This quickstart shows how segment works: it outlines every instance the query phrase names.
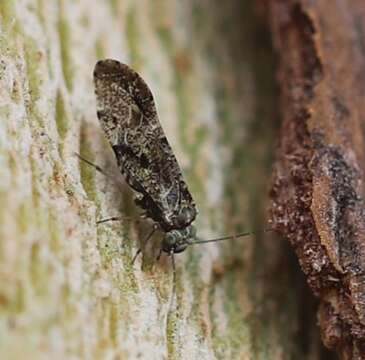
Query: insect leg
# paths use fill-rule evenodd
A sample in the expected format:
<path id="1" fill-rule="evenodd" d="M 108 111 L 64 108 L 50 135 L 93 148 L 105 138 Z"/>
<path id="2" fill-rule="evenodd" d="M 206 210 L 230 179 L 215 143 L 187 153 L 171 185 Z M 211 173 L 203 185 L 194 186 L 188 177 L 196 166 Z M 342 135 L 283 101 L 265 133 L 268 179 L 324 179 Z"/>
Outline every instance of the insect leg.
<path id="1" fill-rule="evenodd" d="M 142 250 L 140 247 L 135 254 L 132 260 L 131 264 L 134 265 L 134 263 L 136 260 L 138 256 L 142 251 Z"/>
<path id="2" fill-rule="evenodd" d="M 74 154 L 81 160 L 93 167 L 99 172 L 108 177 L 112 178 L 112 175 L 108 173 L 99 166 L 93 163 L 76 152 Z M 99 224 L 110 221 L 134 221 L 138 223 L 140 219 L 136 219 L 129 217 L 112 217 L 108 218 L 102 219 L 96 222 L 96 224 Z M 141 218 L 145 218 L 145 213 L 144 213 L 140 215 Z"/>
<path id="3" fill-rule="evenodd" d="M 129 217 L 109 217 L 111 218 L 107 218 L 97 221 L 96 224 L 99 224 L 111 221 L 132 221 L 139 222 L 140 220 L 141 219 L 136 219 Z"/>
<path id="4" fill-rule="evenodd" d="M 98 171 L 104 175 L 107 176 L 109 176 L 107 172 L 106 172 L 99 166 L 95 164 L 83 157 L 79 154 L 77 152 L 73 153 L 81 160 L 88 164 L 89 165 L 93 167 Z"/>
<path id="5" fill-rule="evenodd" d="M 162 248 L 159 250 L 159 252 L 157 256 L 156 261 L 159 261 L 163 251 Z"/>
<path id="6" fill-rule="evenodd" d="M 111 221 L 129 221 L 133 222 L 138 223 L 142 220 L 140 219 L 145 219 L 146 217 L 146 213 L 143 213 L 139 215 L 141 217 L 138 219 L 130 217 L 113 217 L 102 219 L 96 222 L 96 224 L 99 224 Z"/>
<path id="7" fill-rule="evenodd" d="M 176 283 L 177 279 L 176 268 L 175 259 L 173 250 L 172 250 L 169 255 L 171 256 L 171 260 L 173 272 L 173 276 L 172 293 L 169 307 L 169 311 L 171 311 L 173 310 L 173 306 L 176 293 Z"/>
<path id="8" fill-rule="evenodd" d="M 143 242 L 142 246 L 138 249 L 132 260 L 132 265 L 133 265 L 138 256 L 142 251 L 142 247 L 143 249 L 146 245 L 148 241 L 153 235 L 156 230 L 157 230 L 158 226 L 155 224 L 153 227 L 153 228 L 146 238 Z"/>

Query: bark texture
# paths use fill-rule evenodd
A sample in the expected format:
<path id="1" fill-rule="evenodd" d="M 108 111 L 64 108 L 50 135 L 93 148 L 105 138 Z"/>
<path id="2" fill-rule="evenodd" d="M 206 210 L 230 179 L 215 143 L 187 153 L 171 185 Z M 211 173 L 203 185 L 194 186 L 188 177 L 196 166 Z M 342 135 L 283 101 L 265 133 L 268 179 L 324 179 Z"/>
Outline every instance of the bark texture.
<path id="1" fill-rule="evenodd" d="M 281 133 L 280 159 L 277 164 L 272 193 L 273 201 L 272 207 L 274 226 L 288 237 L 294 247 L 310 287 L 320 300 L 318 315 L 322 338 L 326 346 L 337 351 L 341 359 L 365 359 L 365 210 L 364 206 L 365 126 L 365 3 L 361 1 L 269 1 L 275 43 L 280 57 L 279 80 L 282 86 L 283 123 Z"/>
<path id="2" fill-rule="evenodd" d="M 196 225 L 200 236 L 205 238 L 247 229 L 260 230 L 266 226 L 265 199 L 277 129 L 275 70 L 268 32 L 250 2 L 201 0 L 96 0 L 0 0 L 0 352 L 3 359 L 258 359 L 325 359 L 315 324 L 313 299 L 306 293 L 299 271 L 286 243 L 268 234 L 237 241 L 191 248 L 177 258 L 176 294 L 172 293 L 172 268 L 167 258 L 154 262 L 160 239 L 158 235 L 144 251 L 144 255 L 132 267 L 131 259 L 149 228 L 149 224 L 113 223 L 96 226 L 96 220 L 111 216 L 138 216 L 131 194 L 118 173 L 113 156 L 96 119 L 92 80 L 93 67 L 97 59 L 111 57 L 126 62 L 139 71 L 154 92 L 162 124 L 173 147 L 200 212 Z M 324 108 L 326 97 L 314 98 L 312 82 L 322 80 L 325 66 L 317 53 L 317 38 L 301 49 L 315 61 L 300 69 L 304 83 L 297 86 L 298 97 L 303 96 L 303 85 L 322 110 L 313 115 L 312 107 L 300 105 L 285 116 L 286 126 L 296 135 L 297 124 L 306 130 L 298 135 L 310 148 L 291 158 L 312 161 L 313 172 L 304 173 L 310 180 L 300 179 L 307 187 L 315 176 L 315 186 L 331 191 L 335 185 L 342 200 L 352 204 L 351 211 L 334 209 L 347 224 L 355 223 L 360 207 L 362 129 L 354 133 L 343 121 L 359 126 L 360 114 L 356 87 L 352 97 L 331 96 L 332 113 L 337 122 L 333 135 L 341 129 L 354 150 L 351 154 L 341 147 L 340 139 L 331 146 L 326 131 L 318 132 L 314 147 L 307 126 L 316 116 L 322 127 L 329 126 Z M 316 218 L 332 252 L 326 253 L 315 234 L 314 212 L 320 212 L 329 197 L 324 195 L 323 202 L 312 203 L 306 197 L 306 230 L 287 217 L 301 244 L 307 239 L 318 244 L 318 267 L 331 274 L 330 289 L 346 280 L 349 290 L 361 295 L 361 281 L 349 271 L 348 257 L 330 266 L 330 253 L 336 255 L 338 241 L 331 238 L 332 227 L 327 227 L 325 214 Z M 334 344 L 339 344 L 346 329 L 362 335 L 360 297 L 355 309 L 337 317 L 330 315 L 336 310 L 329 301 L 322 303 L 321 324 L 334 324 Z M 312 39 L 318 26 L 301 4 L 292 10 L 304 24 L 296 36 Z M 73 155 L 75 150 L 104 169 L 113 176 L 105 177 Z M 361 243 L 354 237 L 346 249 L 356 244 L 361 261 Z M 342 174 L 337 183 L 331 178 L 331 170 Z M 330 80 L 355 82 L 355 77 Z M 351 66 L 357 65 L 357 56 L 352 56 Z M 287 180 L 291 193 L 297 189 Z M 325 286 L 314 286 L 319 294 Z M 286 101 L 292 99 L 288 88 Z M 331 319 L 342 321 L 338 327 Z M 344 291 L 340 301 L 347 299 Z"/>

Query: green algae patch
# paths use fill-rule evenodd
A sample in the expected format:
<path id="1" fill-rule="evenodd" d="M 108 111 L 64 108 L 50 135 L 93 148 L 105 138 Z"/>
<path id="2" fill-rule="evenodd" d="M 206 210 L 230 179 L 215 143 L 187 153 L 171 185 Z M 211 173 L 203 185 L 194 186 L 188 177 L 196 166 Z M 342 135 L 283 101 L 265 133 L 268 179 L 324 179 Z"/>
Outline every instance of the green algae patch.
<path id="1" fill-rule="evenodd" d="M 62 62 L 62 68 L 66 85 L 69 91 L 72 91 L 73 87 L 73 72 L 70 53 L 71 43 L 71 32 L 70 27 L 64 15 L 64 4 L 63 0 L 60 0 L 60 12 L 58 23 L 58 29 L 60 41 L 61 58 Z"/>
<path id="2" fill-rule="evenodd" d="M 31 205 L 29 202 L 25 202 L 20 205 L 17 212 L 17 228 L 20 235 L 25 234 L 27 233 L 33 222 L 33 210 Z"/>
<path id="3" fill-rule="evenodd" d="M 95 44 L 95 52 L 97 59 L 103 59 L 105 55 L 104 39 L 101 35 L 97 40 Z"/>
<path id="4" fill-rule="evenodd" d="M 38 48 L 35 40 L 29 37 L 25 42 L 25 56 L 27 67 L 27 76 L 29 84 L 29 89 L 30 95 L 32 100 L 31 109 L 34 109 L 34 103 L 40 98 L 41 94 L 40 90 L 41 86 L 41 82 L 42 82 L 39 69 L 39 62 L 42 55 Z"/>
<path id="5" fill-rule="evenodd" d="M 56 254 L 60 254 L 62 251 L 63 245 L 61 237 L 58 223 L 55 215 L 50 211 L 49 210 L 48 216 L 45 213 L 44 216 L 45 218 L 47 216 L 48 222 L 47 226 L 49 234 L 49 246 L 52 253 Z"/>
<path id="6" fill-rule="evenodd" d="M 168 316 L 167 322 L 166 333 L 167 343 L 167 347 L 168 359 L 171 360 L 175 360 L 180 359 L 179 352 L 178 354 L 176 346 L 177 338 L 177 331 L 179 328 L 179 321 L 178 314 L 175 312 L 170 312 Z"/>
<path id="7" fill-rule="evenodd" d="M 35 295 L 45 299 L 49 291 L 48 283 L 50 275 L 50 269 L 47 263 L 42 258 L 42 248 L 43 244 L 37 242 L 32 244 L 30 251 L 30 261 L 29 276 L 32 283 L 32 287 Z"/>
<path id="8" fill-rule="evenodd" d="M 87 195 L 90 200 L 96 203 L 97 201 L 97 197 L 95 179 L 95 169 L 84 161 L 79 160 L 81 182 L 85 191 Z M 92 150 L 89 142 L 86 137 L 86 126 L 87 126 L 84 122 L 81 127 L 80 134 L 80 155 L 89 161 L 94 162 L 94 154 Z"/>
<path id="9" fill-rule="evenodd" d="M 0 16 L 2 20 L 3 25 L 7 30 L 12 23 L 15 17 L 15 13 L 14 9 L 15 1 L 13 0 L 1 0 L 0 3 Z"/>
<path id="10" fill-rule="evenodd" d="M 197 177 L 197 170 L 200 159 L 200 150 L 204 145 L 204 141 L 207 137 L 207 131 L 203 128 L 196 129 L 193 137 L 189 132 L 189 128 L 191 125 L 189 122 L 191 110 L 191 104 L 190 99 L 191 97 L 183 79 L 188 75 L 180 73 L 176 68 L 175 73 L 174 85 L 177 102 L 178 128 L 179 140 L 183 147 L 186 151 L 191 161 L 188 167 L 184 168 L 184 176 L 186 176 L 190 191 L 194 196 L 196 198 L 197 202 L 203 204 L 205 184 L 201 178 Z"/>
<path id="11" fill-rule="evenodd" d="M 118 304 L 110 304 L 109 323 L 109 327 L 110 341 L 112 342 L 113 346 L 117 346 L 118 345 L 118 341 L 119 321 L 119 315 L 121 312 L 120 305 Z"/>
<path id="12" fill-rule="evenodd" d="M 166 26 L 160 25 L 156 27 L 157 35 L 160 41 L 165 49 L 168 50 L 173 48 L 173 39 L 172 37 L 170 28 Z"/>
<path id="13" fill-rule="evenodd" d="M 118 0 L 109 0 L 109 4 L 111 11 L 111 13 L 113 17 L 117 17 L 118 11 L 118 2 L 119 4 Z"/>
<path id="14" fill-rule="evenodd" d="M 46 23 L 46 20 L 44 12 L 42 11 L 44 8 L 45 1 L 48 1 L 46 0 L 37 0 L 37 15 L 39 20 L 43 27 L 45 27 Z"/>
<path id="15" fill-rule="evenodd" d="M 29 160 L 31 171 L 32 177 L 31 175 L 32 181 L 32 205 L 33 203 L 35 209 L 39 209 L 41 202 L 41 192 L 40 187 L 38 183 L 38 179 L 40 179 L 40 173 L 37 162 L 36 162 L 32 156 L 33 155 L 29 155 Z"/>
<path id="16" fill-rule="evenodd" d="M 63 151 L 63 143 L 69 129 L 69 125 L 67 113 L 66 112 L 64 100 L 60 90 L 57 92 L 56 103 L 56 123 L 59 136 L 59 148 L 61 155 Z"/>
<path id="17" fill-rule="evenodd" d="M 128 46 L 129 50 L 130 50 L 131 64 L 137 70 L 142 62 L 142 59 L 139 48 L 140 38 L 137 21 L 137 11 L 135 7 L 131 7 L 128 12 L 126 18 L 126 34 Z"/>

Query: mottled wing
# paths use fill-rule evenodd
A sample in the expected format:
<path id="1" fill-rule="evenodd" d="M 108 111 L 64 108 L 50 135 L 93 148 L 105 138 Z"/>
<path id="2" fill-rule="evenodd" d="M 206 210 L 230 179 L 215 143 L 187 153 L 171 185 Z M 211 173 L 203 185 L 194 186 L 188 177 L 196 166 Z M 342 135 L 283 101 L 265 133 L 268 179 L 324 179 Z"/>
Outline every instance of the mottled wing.
<path id="1" fill-rule="evenodd" d="M 102 60 L 95 65 L 94 76 L 97 105 L 97 114 L 102 127 L 115 153 L 119 167 L 129 185 L 138 193 L 137 202 L 146 211 L 148 216 L 157 221 L 166 231 L 187 227 L 195 218 L 197 213 L 193 199 L 182 176 L 180 168 L 159 122 L 152 94 L 147 85 L 139 75 L 126 65 L 114 60 Z"/>

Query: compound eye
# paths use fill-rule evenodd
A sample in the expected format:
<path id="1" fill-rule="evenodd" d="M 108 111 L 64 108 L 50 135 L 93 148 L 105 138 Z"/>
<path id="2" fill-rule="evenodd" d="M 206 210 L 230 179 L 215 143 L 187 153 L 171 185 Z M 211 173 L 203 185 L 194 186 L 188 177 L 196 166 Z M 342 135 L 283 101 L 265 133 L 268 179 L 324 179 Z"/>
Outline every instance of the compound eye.
<path id="1" fill-rule="evenodd" d="M 176 241 L 177 241 L 176 236 L 174 232 L 169 232 L 171 233 L 167 233 L 165 239 L 166 244 L 171 247 L 175 245 Z"/>
<path id="2" fill-rule="evenodd" d="M 180 253 L 184 251 L 187 247 L 189 244 L 186 242 L 182 243 L 181 243 L 177 245 L 174 249 L 174 253 Z"/>

